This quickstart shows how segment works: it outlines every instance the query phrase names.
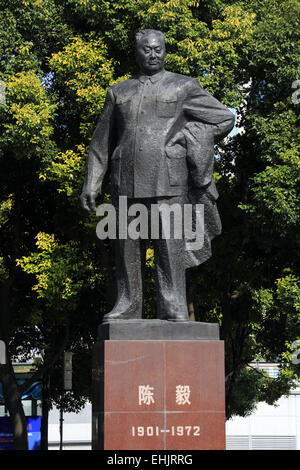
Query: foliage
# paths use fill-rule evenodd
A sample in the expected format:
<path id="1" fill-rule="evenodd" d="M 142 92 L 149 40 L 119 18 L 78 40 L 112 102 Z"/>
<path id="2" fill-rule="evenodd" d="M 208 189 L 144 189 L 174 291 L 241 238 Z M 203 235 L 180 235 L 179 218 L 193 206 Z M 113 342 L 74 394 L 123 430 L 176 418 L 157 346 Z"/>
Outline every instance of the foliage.
<path id="1" fill-rule="evenodd" d="M 46 168 L 44 172 L 39 175 L 39 178 L 43 181 L 47 181 L 47 180 L 56 182 L 58 192 L 66 194 L 70 200 L 74 199 L 74 204 L 78 204 L 78 200 L 81 190 L 82 181 L 85 168 L 84 165 L 86 153 L 86 149 L 84 145 L 78 145 L 76 151 L 72 150 L 67 150 L 67 151 L 58 153 L 53 160 L 50 166 Z"/>
<path id="2" fill-rule="evenodd" d="M 80 130 L 83 136 L 90 136 L 93 130 L 93 124 L 103 106 L 108 85 L 112 84 L 113 76 L 113 69 L 112 60 L 108 59 L 107 54 L 107 48 L 102 38 L 96 38 L 94 33 L 89 35 L 84 39 L 79 36 L 72 38 L 70 43 L 62 50 L 52 56 L 49 62 L 50 67 L 55 73 L 55 78 L 58 84 L 62 85 L 65 96 L 69 99 L 71 103 L 76 103 L 76 108 L 80 112 L 82 123 L 81 121 Z"/>
<path id="3" fill-rule="evenodd" d="M 20 72 L 13 76 L 7 85 L 6 92 L 6 100 L 7 104 L 6 109 L 2 110 L 3 114 L 2 116 L 6 118 L 2 125 L 2 134 L 0 140 L 1 150 L 2 154 L 10 154 L 15 158 L 20 159 L 24 157 L 28 158 L 31 156 L 43 158 L 45 153 L 47 154 L 51 148 L 51 143 L 50 139 L 53 132 L 52 120 L 56 104 L 51 104 L 44 88 L 40 80 L 34 71 L 31 70 L 26 72 Z"/>
<path id="4" fill-rule="evenodd" d="M 11 354 L 29 356 L 34 349 L 42 356 L 41 366 L 52 358 L 50 370 L 51 400 L 59 400 L 58 376 L 61 372 L 58 352 L 66 346 L 77 356 L 76 389 L 66 397 L 65 408 L 78 410 L 90 395 L 90 385 L 88 380 L 90 351 L 101 317 L 114 303 L 113 243 L 101 242 L 95 236 L 96 217 L 80 211 L 78 201 L 90 139 L 103 105 L 107 87 L 137 72 L 133 44 L 136 31 L 145 28 L 161 29 L 165 33 L 168 54 L 166 69 L 193 76 L 210 92 L 224 103 L 237 111 L 239 132 L 219 145 L 215 171 L 220 197 L 218 204 L 223 225 L 223 234 L 213 242 L 213 257 L 203 265 L 188 272 L 188 297 L 198 321 L 219 322 L 226 349 L 227 416 L 250 414 L 261 399 L 271 404 L 291 389 L 300 370 L 291 360 L 293 341 L 299 338 L 299 137 L 297 131 L 300 109 L 291 101 L 292 84 L 299 76 L 299 47 L 298 34 L 299 4 L 297 0 L 204 0 L 200 2 L 189 0 L 119 0 L 10 0 L 8 4 L 0 0 L 0 78 L 6 84 L 6 103 L 0 105 L 0 228 L 0 279 L 3 292 L 0 309 L 2 318 L 9 318 L 5 330 Z M 147 252 L 146 281 L 147 290 L 145 310 L 149 318 L 155 311 L 155 284 L 153 272 L 153 252 L 150 245 Z M 249 362 L 261 358 L 281 363 L 281 376 L 274 380 L 248 367 Z"/>

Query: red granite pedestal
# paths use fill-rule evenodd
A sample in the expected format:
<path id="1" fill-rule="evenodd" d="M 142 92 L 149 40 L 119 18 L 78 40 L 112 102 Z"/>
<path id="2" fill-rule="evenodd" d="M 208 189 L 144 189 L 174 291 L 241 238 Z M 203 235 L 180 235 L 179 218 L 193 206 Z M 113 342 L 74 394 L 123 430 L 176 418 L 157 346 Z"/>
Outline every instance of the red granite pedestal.
<path id="1" fill-rule="evenodd" d="M 219 340 L 215 330 L 197 336 L 189 325 L 187 333 L 180 332 L 181 325 L 172 326 L 172 336 L 177 339 L 126 339 L 128 334 L 110 334 L 111 337 L 120 336 L 124 339 L 100 339 L 95 345 L 93 362 L 93 449 L 121 450 L 225 450 L 225 408 L 224 385 L 224 352 L 223 341 Z M 169 325 L 165 325 L 165 331 L 158 331 L 150 336 L 161 338 L 170 336 Z M 134 324 L 132 330 L 129 336 L 134 338 Z M 139 338 L 148 336 L 144 334 L 135 334 Z M 188 340 L 189 335 L 194 339 Z"/>

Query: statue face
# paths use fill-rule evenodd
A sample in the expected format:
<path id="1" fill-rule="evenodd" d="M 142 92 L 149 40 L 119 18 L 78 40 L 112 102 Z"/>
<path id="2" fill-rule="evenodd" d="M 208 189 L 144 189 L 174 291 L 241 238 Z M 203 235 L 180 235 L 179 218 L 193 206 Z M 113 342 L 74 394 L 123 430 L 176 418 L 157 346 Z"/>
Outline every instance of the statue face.
<path id="1" fill-rule="evenodd" d="M 142 72 L 149 75 L 156 73 L 162 70 L 164 66 L 165 56 L 166 54 L 164 41 L 160 37 L 152 33 L 147 35 L 138 42 L 136 49 L 136 58 Z"/>

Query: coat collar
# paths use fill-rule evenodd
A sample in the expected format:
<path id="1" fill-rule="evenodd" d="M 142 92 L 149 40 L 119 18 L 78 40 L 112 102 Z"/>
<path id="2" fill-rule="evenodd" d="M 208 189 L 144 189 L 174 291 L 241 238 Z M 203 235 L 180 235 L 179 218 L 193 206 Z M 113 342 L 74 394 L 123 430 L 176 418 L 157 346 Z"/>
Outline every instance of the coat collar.
<path id="1" fill-rule="evenodd" d="M 149 76 L 141 73 L 137 75 L 138 80 L 139 80 L 143 83 L 145 83 L 149 78 L 152 83 L 155 83 L 162 79 L 166 72 L 164 68 L 163 70 L 162 70 L 154 75 Z"/>

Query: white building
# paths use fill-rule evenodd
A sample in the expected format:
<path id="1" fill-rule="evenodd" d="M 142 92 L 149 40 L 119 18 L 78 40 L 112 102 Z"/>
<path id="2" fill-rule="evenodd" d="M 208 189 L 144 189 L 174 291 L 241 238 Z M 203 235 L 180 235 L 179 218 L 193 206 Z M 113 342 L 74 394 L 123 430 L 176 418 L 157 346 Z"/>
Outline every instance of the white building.
<path id="1" fill-rule="evenodd" d="M 292 391 L 288 398 L 282 398 L 278 401 L 277 406 L 271 406 L 264 403 L 259 403 L 257 409 L 251 416 L 243 418 L 236 417 L 226 422 L 226 445 L 228 450 L 270 450 L 274 449 L 289 450 L 300 450 L 300 386 Z"/>
<path id="2" fill-rule="evenodd" d="M 92 416 L 91 405 L 89 402 L 80 413 L 63 413 L 63 450 L 91 450 L 92 431 L 91 426 Z M 57 409 L 52 409 L 49 414 L 48 435 L 48 450 L 58 450 L 60 445 L 60 411 Z"/>

